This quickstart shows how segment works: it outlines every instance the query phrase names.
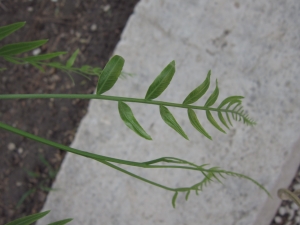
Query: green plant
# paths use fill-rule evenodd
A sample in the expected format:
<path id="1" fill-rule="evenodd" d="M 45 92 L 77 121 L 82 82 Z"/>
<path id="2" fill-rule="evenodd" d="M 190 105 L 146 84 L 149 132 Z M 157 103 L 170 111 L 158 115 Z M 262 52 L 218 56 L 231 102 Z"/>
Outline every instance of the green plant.
<path id="1" fill-rule="evenodd" d="M 23 203 L 30 195 L 35 193 L 36 191 L 40 189 L 40 190 L 48 192 L 56 190 L 48 187 L 47 186 L 46 182 L 49 182 L 49 179 L 54 179 L 57 173 L 57 171 L 55 171 L 46 159 L 41 155 L 39 155 L 39 158 L 42 163 L 47 169 L 48 176 L 45 178 L 40 175 L 40 173 L 39 173 L 25 169 L 27 170 L 25 170 L 28 176 L 33 179 L 39 178 L 40 182 L 36 183 L 35 185 L 22 195 L 18 203 L 17 204 L 16 208 L 19 208 Z"/>
<path id="2" fill-rule="evenodd" d="M 293 191 L 293 192 L 287 189 L 283 188 L 282 188 L 278 190 L 277 194 L 280 199 L 285 200 L 289 200 L 295 202 L 300 208 L 300 198 L 297 196 L 300 196 L 300 190 L 297 190 Z"/>
<path id="3" fill-rule="evenodd" d="M 54 98 L 99 99 L 118 102 L 118 108 L 121 118 L 129 129 L 133 130 L 138 135 L 148 140 L 152 140 L 151 136 L 145 131 L 135 118 L 131 108 L 125 103 L 151 104 L 159 108 L 162 120 L 184 138 L 189 139 L 183 130 L 167 107 L 177 107 L 187 110 L 187 115 L 194 128 L 207 138 L 212 139 L 199 121 L 194 110 L 204 110 L 208 120 L 215 128 L 224 133 L 226 133 L 213 116 L 211 112 L 216 112 L 221 123 L 229 130 L 232 125 L 231 120 L 240 121 L 247 125 L 253 126 L 255 123 L 244 111 L 242 105 L 243 96 L 231 96 L 223 100 L 219 106 L 213 107 L 219 95 L 218 81 L 213 92 L 203 106 L 192 105 L 204 95 L 210 86 L 210 81 L 211 71 L 209 71 L 205 80 L 186 97 L 183 103 L 177 103 L 158 101 L 154 100 L 167 88 L 175 73 L 175 61 L 170 62 L 156 78 L 150 86 L 144 99 L 102 95 L 107 91 L 111 89 L 121 75 L 124 63 L 124 59 L 120 56 L 116 55 L 111 58 L 103 70 L 99 68 L 92 68 L 87 66 L 73 69 L 72 66 L 79 51 L 75 52 L 68 61 L 66 65 L 49 63 L 40 61 L 51 59 L 60 55 L 60 53 L 52 53 L 39 56 L 22 58 L 14 56 L 33 49 L 45 43 L 45 41 L 30 42 L 6 45 L 0 48 L 0 57 L 13 63 L 28 63 L 40 69 L 40 66 L 53 66 L 66 72 L 74 72 L 85 75 L 95 75 L 99 77 L 96 94 L 16 94 L 0 95 L 0 99 Z M 221 169 L 217 167 L 208 167 L 208 164 L 199 165 L 179 158 L 169 157 L 164 157 L 148 161 L 140 162 L 129 161 L 95 154 L 68 147 L 58 143 L 37 136 L 0 122 L 0 128 L 53 147 L 95 160 L 126 174 L 147 183 L 164 189 L 173 192 L 172 204 L 175 208 L 176 199 L 179 193 L 184 193 L 187 201 L 192 190 L 197 194 L 208 184 L 214 180 L 218 182 L 227 175 L 246 179 L 251 181 L 270 196 L 269 192 L 260 184 L 253 179 L 245 175 L 234 172 Z M 175 188 L 163 185 L 144 178 L 119 167 L 115 164 L 120 164 L 143 168 L 158 168 L 163 169 L 167 168 L 189 170 L 197 171 L 203 175 L 203 179 L 191 186 Z M 0 40 L 7 36 L 24 25 L 23 23 L 19 23 L 0 28 Z"/>
<path id="4" fill-rule="evenodd" d="M 29 225 L 35 222 L 41 218 L 47 215 L 50 211 L 47 211 L 43 212 L 34 214 L 24 217 L 20 218 L 6 224 L 7 225 Z M 68 219 L 66 219 L 58 221 L 48 224 L 49 225 L 63 225 L 68 223 L 73 220 L 70 218 Z"/>

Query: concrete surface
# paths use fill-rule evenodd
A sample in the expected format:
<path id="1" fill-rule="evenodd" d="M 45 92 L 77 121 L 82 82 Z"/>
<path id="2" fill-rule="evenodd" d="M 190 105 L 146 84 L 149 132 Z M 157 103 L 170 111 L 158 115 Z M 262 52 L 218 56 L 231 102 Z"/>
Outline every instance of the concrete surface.
<path id="1" fill-rule="evenodd" d="M 215 87 L 215 78 L 219 81 L 220 94 L 217 104 L 230 95 L 245 95 L 244 107 L 258 123 L 256 127 L 248 127 L 240 123 L 234 123 L 234 127 L 226 135 L 213 128 L 203 112 L 198 112 L 199 119 L 213 138 L 212 142 L 196 131 L 189 122 L 185 110 L 181 109 L 169 108 L 191 140 L 187 142 L 165 124 L 160 117 L 158 107 L 151 105 L 129 104 L 139 122 L 152 137 L 153 141 L 144 140 L 132 132 L 124 125 L 119 116 L 116 102 L 94 100 L 90 102 L 89 111 L 81 123 L 72 147 L 103 155 L 135 161 L 143 161 L 165 156 L 180 157 L 198 164 L 205 163 L 248 175 L 262 183 L 273 195 L 273 200 L 249 181 L 230 177 L 224 180 L 224 185 L 212 183 L 198 196 L 191 194 L 188 202 L 184 201 L 184 195 L 178 195 L 177 208 L 173 209 L 171 203 L 172 193 L 166 191 L 139 181 L 99 163 L 71 154 L 67 154 L 54 186 L 62 190 L 50 193 L 43 210 L 53 210 L 39 224 L 70 217 L 75 219 L 71 224 L 157 224 L 262 225 L 268 225 L 278 205 L 276 190 L 291 180 L 299 164 L 300 104 L 299 96 L 300 76 L 300 34 L 299 29 L 300 13 L 300 1 L 294 0 L 254 1 L 250 0 L 240 1 L 221 0 L 217 1 L 201 0 L 142 0 L 137 6 L 124 31 L 114 53 L 125 57 L 125 71 L 136 73 L 136 77 L 120 80 L 107 94 L 143 98 L 150 84 L 165 66 L 174 59 L 176 63 L 176 73 L 169 87 L 158 99 L 163 101 L 182 102 L 189 92 L 204 80 L 208 70 L 212 68 L 212 83 L 207 95 L 196 103 L 202 105 Z M 179 171 L 141 170 L 132 167 L 130 170 L 148 178 L 176 187 L 188 185 L 202 178 L 196 174 Z"/>

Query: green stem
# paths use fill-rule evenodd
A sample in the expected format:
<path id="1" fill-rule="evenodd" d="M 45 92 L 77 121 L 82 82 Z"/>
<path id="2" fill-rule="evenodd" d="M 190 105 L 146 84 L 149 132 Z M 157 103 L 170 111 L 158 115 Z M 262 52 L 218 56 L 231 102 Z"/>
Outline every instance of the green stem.
<path id="1" fill-rule="evenodd" d="M 115 165 L 105 161 L 102 161 L 100 162 L 115 169 L 128 175 L 143 181 L 145 182 L 161 188 L 171 191 L 176 191 L 176 189 L 165 186 L 154 182 L 146 179 L 137 175 L 134 174 Z"/>
<path id="2" fill-rule="evenodd" d="M 99 95 L 91 94 L 3 94 L 5 95 L 0 95 L 0 99 L 4 100 L 11 99 L 36 99 L 51 98 L 72 99 L 99 99 L 113 101 L 119 101 L 130 102 L 147 104 L 160 105 L 182 108 L 188 108 L 202 110 L 206 110 L 219 112 L 236 113 L 234 110 L 225 109 L 213 108 L 202 106 L 188 105 L 176 103 L 167 102 L 152 100 L 133 98 L 114 96 Z"/>

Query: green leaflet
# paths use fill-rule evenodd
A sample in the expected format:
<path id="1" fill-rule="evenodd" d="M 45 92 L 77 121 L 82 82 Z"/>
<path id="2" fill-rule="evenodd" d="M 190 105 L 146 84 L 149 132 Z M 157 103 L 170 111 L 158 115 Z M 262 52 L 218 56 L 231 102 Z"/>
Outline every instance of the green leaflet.
<path id="1" fill-rule="evenodd" d="M 218 85 L 218 81 L 216 79 L 216 87 L 214 91 L 210 96 L 206 102 L 205 105 L 207 107 L 212 106 L 216 101 L 218 97 L 219 93 Z"/>
<path id="2" fill-rule="evenodd" d="M 18 60 L 20 59 L 7 56 L 2 57 L 7 61 L 12 63 L 15 64 L 23 64 L 23 62 L 22 62 Z"/>
<path id="3" fill-rule="evenodd" d="M 81 72 L 86 73 L 90 73 L 93 69 L 91 66 L 85 65 L 81 67 L 80 70 Z"/>
<path id="4" fill-rule="evenodd" d="M 176 131 L 182 136 L 186 139 L 189 140 L 187 136 L 180 126 L 177 122 L 176 120 L 170 111 L 164 106 L 160 105 L 160 112 L 161 116 L 165 123 L 175 130 Z"/>
<path id="5" fill-rule="evenodd" d="M 111 89 L 116 82 L 121 73 L 124 63 L 124 59 L 120 56 L 116 55 L 112 57 L 106 65 L 102 72 L 102 73 L 98 81 L 97 88 L 97 95 L 100 95 L 105 92 Z"/>
<path id="6" fill-rule="evenodd" d="M 197 130 L 205 136 L 211 140 L 212 140 L 211 136 L 207 133 L 200 123 L 197 117 L 195 112 L 191 109 L 188 109 L 188 116 L 191 123 L 194 127 Z"/>
<path id="7" fill-rule="evenodd" d="M 48 224 L 49 225 L 63 225 L 68 223 L 74 219 L 68 218 L 70 219 L 66 219 L 62 220 L 52 223 Z"/>
<path id="8" fill-rule="evenodd" d="M 128 127 L 140 136 L 148 140 L 152 140 L 151 136 L 147 134 L 143 128 L 140 125 L 135 118 L 130 107 L 126 104 L 120 101 L 118 103 L 118 107 L 120 115 L 121 118 Z"/>
<path id="9" fill-rule="evenodd" d="M 32 50 L 37 48 L 46 43 L 49 40 L 37 40 L 39 41 L 25 42 L 17 43 L 13 44 L 9 44 L 4 46 L 0 48 L 0 56 L 10 56 L 18 54 Z"/>
<path id="10" fill-rule="evenodd" d="M 230 119 L 228 112 L 226 112 L 226 116 L 228 121 L 231 126 L 233 126 Z"/>
<path id="11" fill-rule="evenodd" d="M 35 63 L 31 62 L 31 66 L 32 65 L 36 68 L 42 72 L 45 72 L 43 68 L 44 67 L 42 67 L 39 65 Z"/>
<path id="12" fill-rule="evenodd" d="M 41 218 L 48 214 L 51 211 L 49 210 L 50 211 L 46 211 L 44 212 L 38 213 L 31 215 L 21 218 L 15 220 L 6 224 L 7 225 L 29 225 Z"/>
<path id="13" fill-rule="evenodd" d="M 68 60 L 66 63 L 66 67 L 71 68 L 73 65 L 76 59 L 79 52 L 79 49 L 77 49 Z"/>
<path id="14" fill-rule="evenodd" d="M 172 198 L 172 205 L 174 209 L 176 206 L 176 201 L 178 194 L 178 192 L 176 191 Z"/>
<path id="15" fill-rule="evenodd" d="M 226 128 L 230 129 L 225 120 L 221 112 L 219 110 L 218 115 L 218 116 L 220 120 Z M 229 122 L 231 123 L 230 120 Z"/>
<path id="16" fill-rule="evenodd" d="M 17 30 L 24 26 L 26 22 L 19 22 L 5 26 L 0 27 L 0 40 L 4 39 L 6 37 Z"/>
<path id="17" fill-rule="evenodd" d="M 191 104 L 195 102 L 199 99 L 205 94 L 209 87 L 210 83 L 210 79 L 211 71 L 209 71 L 206 78 L 202 84 L 200 85 L 189 94 L 183 102 L 183 104 Z"/>
<path id="18" fill-rule="evenodd" d="M 228 97 L 221 102 L 221 103 L 218 107 L 218 108 L 222 108 L 222 107 L 230 102 L 238 100 L 241 101 L 239 100 L 245 98 L 242 96 L 231 96 L 229 97 Z"/>
<path id="19" fill-rule="evenodd" d="M 190 193 L 190 192 L 189 190 L 186 194 L 185 198 L 186 200 L 187 201 L 189 197 Z"/>
<path id="20" fill-rule="evenodd" d="M 102 68 L 98 67 L 94 67 L 96 68 L 92 68 L 94 69 L 92 70 L 94 74 L 96 74 L 100 76 L 102 72 Z"/>
<path id="21" fill-rule="evenodd" d="M 154 99 L 158 97 L 167 87 L 171 81 L 175 72 L 175 62 L 174 60 L 168 64 L 163 70 L 156 78 L 150 86 L 146 94 L 145 99 Z"/>
<path id="22" fill-rule="evenodd" d="M 207 118 L 211 123 L 211 124 L 217 128 L 219 130 L 224 133 L 226 133 L 217 123 L 213 117 L 210 111 L 206 110 L 206 114 Z"/>
<path id="23" fill-rule="evenodd" d="M 47 60 L 57 57 L 61 55 L 66 54 L 66 52 L 53 52 L 55 53 L 41 54 L 43 55 L 31 56 L 23 58 L 25 61 L 40 61 Z"/>
<path id="24" fill-rule="evenodd" d="M 53 63 L 48 63 L 47 65 L 52 67 L 57 68 L 59 69 L 64 67 L 65 66 L 58 62 L 51 62 Z"/>

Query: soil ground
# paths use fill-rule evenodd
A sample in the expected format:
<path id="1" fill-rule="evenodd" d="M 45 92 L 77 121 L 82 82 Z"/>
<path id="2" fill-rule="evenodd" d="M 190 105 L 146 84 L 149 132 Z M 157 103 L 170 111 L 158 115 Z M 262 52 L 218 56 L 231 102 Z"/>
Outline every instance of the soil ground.
<path id="1" fill-rule="evenodd" d="M 79 47 L 80 53 L 74 66 L 90 65 L 96 67 L 103 67 L 108 60 L 120 38 L 121 33 L 138 0 L 87 0 L 83 1 L 79 0 L 42 1 L 32 0 L 5 0 L 0 2 L 0 26 L 7 25 L 15 22 L 26 21 L 26 25 L 18 31 L 1 41 L 0 46 L 9 43 L 38 40 L 43 39 L 49 39 L 48 43 L 42 47 L 42 53 L 58 51 L 68 51 L 60 61 L 65 62 L 68 57 Z M 41 144 L 2 130 L 0 131 L 0 225 L 8 222 L 14 219 L 40 211 L 46 199 L 48 191 L 55 177 L 54 171 L 58 170 L 65 155 L 63 151 Z M 64 100 L 34 99 L 32 100 L 0 100 L 0 121 L 32 133 L 66 145 L 71 143 L 81 118 L 86 114 L 88 100 Z M 0 72 L 0 94 L 33 93 L 93 93 L 97 79 L 88 80 L 78 75 L 74 75 L 75 87 L 68 75 L 54 69 L 48 69 L 43 73 L 30 66 L 16 66 L 1 60 L 0 67 L 7 67 L 6 71 Z M 18 208 L 17 205 L 23 195 L 32 191 Z"/>

